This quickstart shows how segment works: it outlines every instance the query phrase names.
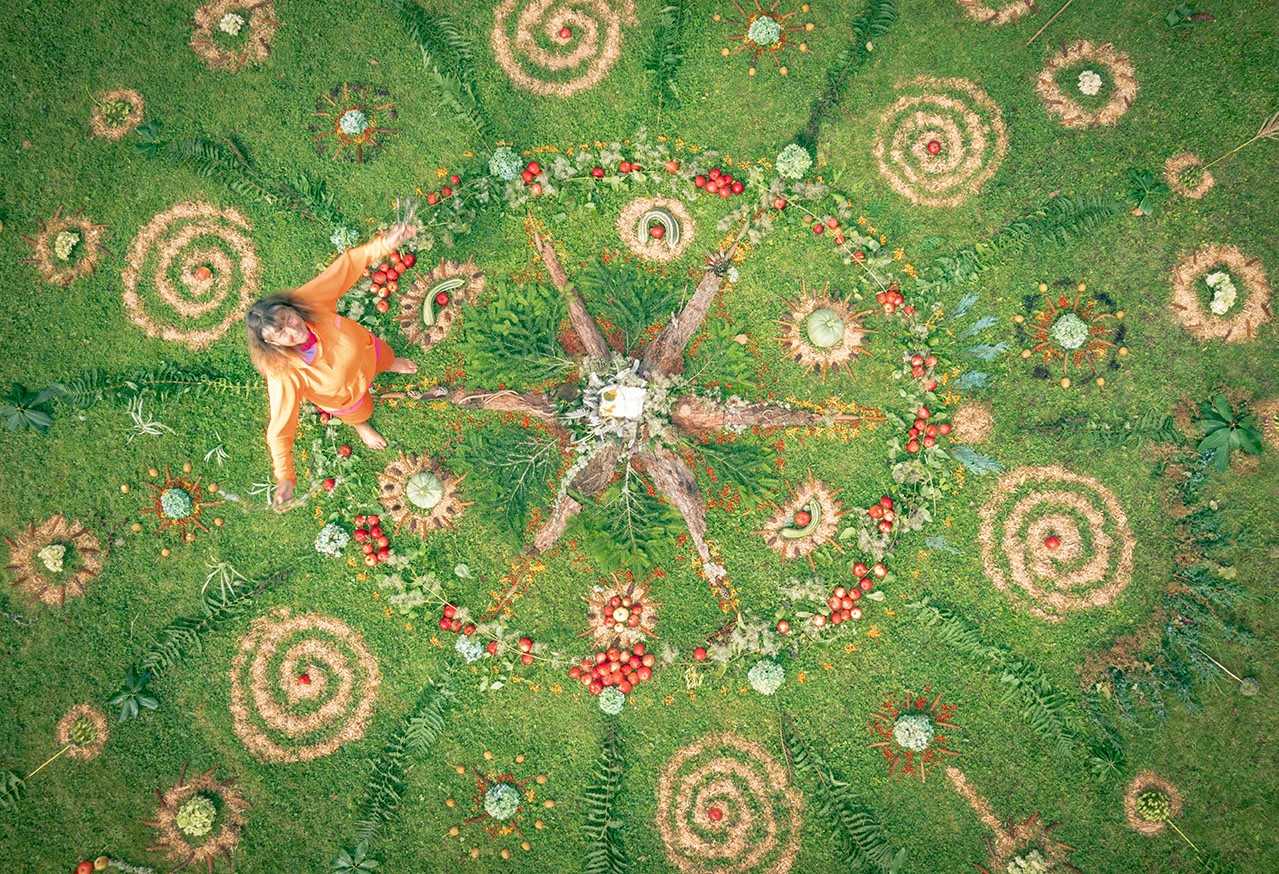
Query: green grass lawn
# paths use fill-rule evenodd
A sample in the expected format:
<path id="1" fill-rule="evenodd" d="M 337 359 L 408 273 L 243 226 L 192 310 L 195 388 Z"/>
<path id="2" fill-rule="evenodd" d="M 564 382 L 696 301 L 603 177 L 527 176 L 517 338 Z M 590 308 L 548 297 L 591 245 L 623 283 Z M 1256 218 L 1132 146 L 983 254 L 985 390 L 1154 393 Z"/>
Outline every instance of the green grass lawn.
<path id="1" fill-rule="evenodd" d="M 567 48 L 544 26 L 529 32 L 538 51 L 557 54 L 618 22 L 618 57 L 595 85 L 568 97 L 534 95 L 516 84 L 494 56 L 495 8 L 515 21 L 536 2 L 428 4 L 274 0 L 269 55 L 236 71 L 210 69 L 191 47 L 197 3 L 13 0 L 0 14 L 11 120 L 0 138 L 0 386 L 73 388 L 50 401 L 51 428 L 0 431 L 0 556 L 17 562 L 22 532 L 58 514 L 82 523 L 100 542 L 102 571 L 62 606 L 28 602 L 13 570 L 0 600 L 0 778 L 0 839 L 7 871 L 60 872 L 105 854 L 129 871 L 174 869 L 186 856 L 156 850 L 157 793 L 215 767 L 249 803 L 234 858 L 242 872 L 320 872 L 357 843 L 371 803 L 387 815 L 368 846 L 381 871 L 585 871 L 604 809 L 613 871 L 876 871 L 875 842 L 904 850 L 901 872 L 961 872 L 989 862 L 998 834 L 945 772 L 956 768 L 1002 826 L 1038 814 L 1080 872 L 1279 871 L 1275 611 L 1267 583 L 1279 540 L 1276 423 L 1260 458 L 1236 451 L 1224 473 L 1196 460 L 1198 404 L 1224 392 L 1238 411 L 1279 397 L 1272 299 L 1246 343 L 1197 338 L 1171 309 L 1173 269 L 1206 243 L 1230 244 L 1279 277 L 1278 143 L 1262 138 L 1212 168 L 1215 184 L 1202 200 L 1156 191 L 1151 216 L 1131 215 L 1129 168 L 1162 178 L 1165 159 L 1188 150 L 1208 161 L 1249 139 L 1279 107 L 1279 26 L 1260 3 L 1201 4 L 1211 19 L 1170 27 L 1171 0 L 1073 3 L 1028 45 L 1061 4 L 1045 3 L 1013 24 L 984 26 L 949 0 L 899 0 L 887 31 L 855 35 L 867 3 L 779 3 L 787 47 L 750 74 L 733 0 L 682 3 L 677 33 L 666 1 L 569 0 Z M 552 551 L 528 555 L 570 457 L 556 458 L 515 498 L 508 449 L 536 431 L 512 417 L 405 397 L 379 402 L 374 420 L 392 448 L 366 451 L 351 431 L 304 411 L 298 437 L 299 495 L 315 482 L 314 497 L 285 515 L 265 507 L 267 398 L 237 321 L 201 349 L 142 331 L 123 300 L 135 265 L 141 304 L 154 323 L 207 330 L 235 305 L 178 318 L 155 287 L 156 256 L 133 258 L 136 237 L 159 213 L 195 200 L 236 216 L 258 263 L 249 298 L 303 284 L 332 259 L 337 225 L 367 238 L 395 217 L 394 198 L 438 192 L 455 173 L 458 194 L 419 214 L 433 237 L 382 315 L 360 290 L 367 325 L 420 367 L 417 377 L 381 376 L 381 387 L 545 390 L 581 374 L 540 365 L 534 353 L 570 331 L 529 229 L 546 234 L 592 314 L 656 330 L 698 285 L 707 255 L 756 221 L 687 358 L 682 390 L 760 403 L 861 408 L 862 425 L 742 433 L 729 440 L 751 463 L 743 491 L 686 443 L 707 508 L 706 538 L 733 585 L 734 601 L 717 602 L 678 513 L 648 497 L 639 554 L 607 535 L 618 508 L 593 505 Z M 333 617 L 357 633 L 354 695 L 331 706 L 357 737 L 314 759 L 272 762 L 244 742 L 232 705 L 238 665 L 277 611 Z M 1024 593 L 995 586 L 1010 574 L 1001 533 L 983 556 L 983 509 L 1002 533 L 1001 480 L 999 472 L 1054 465 L 1102 484 L 1127 519 L 1083 526 L 1080 557 L 1048 557 L 1077 571 L 1098 552 L 1116 597 L 1045 620 Z M 860 620 L 810 638 L 811 622 L 781 589 L 800 579 L 845 586 L 861 553 L 856 537 L 786 561 L 758 533 L 809 474 L 837 490 L 850 525 L 884 494 L 930 515 L 920 529 L 894 533 L 886 578 Z M 433 572 L 443 588 L 409 616 L 395 611 L 353 542 L 339 559 L 312 548 L 325 522 L 382 510 L 377 476 L 399 451 L 431 456 L 463 478 L 464 513 L 439 533 L 390 537 L 406 578 Z M 998 168 L 951 206 L 918 205 L 894 189 L 875 158 L 884 115 L 901 97 L 945 88 L 981 117 L 986 147 L 958 155 Z M 660 613 L 652 674 L 612 717 L 567 671 L 593 652 L 584 597 L 617 574 L 649 582 Z M 1035 81 L 1052 56 L 1080 40 L 1112 45 L 1131 61 L 1139 90 L 1115 125 L 1071 130 L 1044 108 Z M 784 355 L 786 301 L 829 287 L 864 315 L 866 355 L 822 378 Z M 394 320 L 404 291 L 444 258 L 476 262 L 487 286 L 457 306 L 462 324 L 428 350 L 407 342 Z M 148 687 L 159 705 L 119 724 L 108 702 L 174 621 L 200 619 L 219 566 L 271 584 L 196 628 Z M 944 422 L 965 404 L 989 404 L 995 423 L 978 459 L 930 450 L 942 486 L 934 496 L 906 477 L 904 434 L 920 402 Z M 956 707 L 927 780 L 892 773 L 870 724 L 909 693 Z M 1124 317 L 1101 325 L 1100 385 L 1087 362 L 1041 363 L 1031 322 L 1061 294 Z M 345 83 L 375 85 L 384 147 L 356 163 L 316 151 L 324 95 Z M 653 265 L 628 252 L 614 222 L 636 197 L 675 197 L 689 208 L 693 241 L 675 261 Z M 43 280 L 30 243 L 59 209 L 107 227 L 94 270 L 63 287 Z M 764 749 L 775 770 L 750 757 L 719 788 L 676 780 L 673 805 L 660 810 L 661 778 L 682 750 L 713 733 L 731 733 Z M 313 650 L 267 660 L 259 684 L 298 719 L 330 720 L 322 705 L 342 682 Z M 191 542 L 145 514 L 165 473 L 219 486 Z M 142 95 L 151 136 L 175 145 L 144 155 L 139 135 L 92 137 L 89 122 L 100 94 L 125 87 Z M 1175 828 L 1144 836 L 1125 820 L 1125 791 L 1145 771 L 1180 790 Z M 88 761 L 58 754 L 57 723 L 78 703 L 107 715 L 106 747 Z M 466 662 L 438 621 L 445 600 L 484 618 L 477 639 L 501 638 L 500 654 Z M 239 296 L 244 267 L 162 229 L 180 253 L 167 272 L 179 297 L 194 265 L 209 263 Z M 489 158 L 501 145 L 548 170 L 544 197 L 489 176 Z M 814 129 L 812 181 L 830 194 L 778 176 L 778 152 Z M 492 780 L 519 782 L 523 809 L 512 819 L 473 821 Z M 924 337 L 942 360 L 933 394 L 900 370 Z M 747 186 L 726 200 L 697 191 L 693 168 L 723 167 Z M 794 628 L 717 657 L 728 624 L 772 628 L 781 619 Z M 590 279 L 603 270 L 648 290 L 638 309 L 619 304 Z M 332 216 L 281 195 L 302 178 L 326 185 Z M 786 681 L 771 697 L 753 691 L 748 672 L 761 659 L 781 663 Z M 615 737 L 621 776 L 601 809 L 597 759 Z M 725 847 L 720 859 L 677 850 L 661 822 Z M 1056 233 L 1052 211 L 1067 201 L 1096 206 L 1097 219 Z M 664 155 L 627 180 L 600 153 L 644 151 Z M 471 89 L 482 132 L 449 107 L 450 75 Z M 177 159 L 183 141 L 213 143 L 232 170 Z M 650 71 L 656 38 L 673 34 L 679 60 L 665 76 Z M 919 312 L 885 314 L 875 296 L 891 280 Z M 417 10 L 442 79 L 430 75 L 407 21 Z M 830 72 L 850 58 L 842 89 L 809 126 Z M 418 701 L 443 705 L 441 725 L 405 730 Z M 537 568 L 501 612 L 489 610 L 526 560 Z M 925 623 L 923 599 L 954 614 L 967 635 Z M 554 185 L 553 162 L 584 153 L 582 173 Z M 850 257 L 883 237 L 884 261 L 869 271 Z M 235 819 L 220 800 L 210 835 L 186 837 L 196 848 Z M 161 368 L 184 385 L 127 385 Z M 1261 685 L 1252 697 L 1206 657 Z M 957 251 L 980 267 L 971 277 L 947 269 Z M 804 212 L 842 221 L 814 235 Z M 527 635 L 538 658 L 523 666 L 516 643 Z M 511 308 L 519 328 L 498 330 L 498 308 Z M 216 31 L 213 38 L 236 48 L 254 37 Z M 363 652 L 379 672 L 375 691 L 358 663 Z"/>

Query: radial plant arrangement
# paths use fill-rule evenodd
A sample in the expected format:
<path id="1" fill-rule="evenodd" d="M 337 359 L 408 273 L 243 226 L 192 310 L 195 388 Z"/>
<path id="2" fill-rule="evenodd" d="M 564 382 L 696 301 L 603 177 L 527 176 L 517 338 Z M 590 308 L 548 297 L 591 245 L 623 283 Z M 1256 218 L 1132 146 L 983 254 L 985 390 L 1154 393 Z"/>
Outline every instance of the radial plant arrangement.
<path id="1" fill-rule="evenodd" d="M 389 99 L 389 92 L 384 88 L 366 83 L 343 82 L 324 95 L 317 101 L 310 130 L 314 134 L 313 141 L 319 154 L 328 155 L 335 160 L 363 163 L 383 150 L 386 139 L 399 131 L 384 125 L 398 118 L 395 102 Z"/>
<path id="2" fill-rule="evenodd" d="M 790 68 L 783 62 L 783 52 L 795 45 L 801 53 L 807 52 L 808 48 L 801 35 L 814 29 L 814 23 L 803 21 L 801 16 L 807 15 L 809 8 L 807 4 L 780 12 L 784 0 L 777 0 L 767 7 L 758 0 L 752 0 L 753 7 L 743 6 L 739 0 L 733 0 L 737 13 L 725 19 L 733 29 L 729 37 L 729 45 L 720 52 L 726 57 L 732 54 L 749 54 L 748 74 L 755 77 L 760 56 L 771 58 L 780 75 L 787 76 Z M 714 20 L 719 21 L 722 17 L 716 13 Z"/>
<path id="3" fill-rule="evenodd" d="M 890 775 L 916 777 L 924 783 L 929 770 L 938 766 L 948 757 L 958 755 L 949 745 L 948 732 L 956 731 L 960 728 L 951 721 L 957 709 L 957 705 L 941 703 L 941 693 L 929 700 L 930 690 L 926 688 L 924 697 L 908 691 L 902 699 L 886 699 L 880 711 L 872 712 L 869 727 L 870 734 L 882 739 L 869 744 L 872 749 L 878 749 L 890 765 Z"/>

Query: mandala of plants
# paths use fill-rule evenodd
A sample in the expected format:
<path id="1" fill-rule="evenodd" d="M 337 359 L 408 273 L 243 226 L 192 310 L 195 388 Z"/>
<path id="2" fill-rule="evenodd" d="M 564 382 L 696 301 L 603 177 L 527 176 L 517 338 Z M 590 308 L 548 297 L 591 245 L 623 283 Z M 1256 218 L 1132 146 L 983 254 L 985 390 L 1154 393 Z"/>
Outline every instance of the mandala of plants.
<path id="1" fill-rule="evenodd" d="M 1268 838 L 1279 782 L 1265 755 L 1279 725 L 1269 640 L 1279 422 L 1279 357 L 1270 280 L 1278 262 L 1279 26 L 1247 4 L 1092 3 L 1015 0 L 796 2 L 789 0 L 493 0 L 489 2 L 193 0 L 179 8 L 113 11 L 35 0 L 1 17 L 12 80 L 0 213 L 5 318 L 0 320 L 0 652 L 0 839 L 15 870 L 154 874 L 158 871 L 546 871 L 715 873 L 1279 871 L 1279 848 Z M 269 310 L 273 334 L 249 313 L 263 297 L 298 311 Z"/>

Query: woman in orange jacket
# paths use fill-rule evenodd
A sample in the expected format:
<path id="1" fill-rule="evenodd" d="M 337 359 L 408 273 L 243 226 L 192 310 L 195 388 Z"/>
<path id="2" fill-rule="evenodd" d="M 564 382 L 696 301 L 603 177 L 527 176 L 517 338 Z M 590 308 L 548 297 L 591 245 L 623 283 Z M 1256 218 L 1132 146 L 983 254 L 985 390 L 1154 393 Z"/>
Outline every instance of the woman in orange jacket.
<path id="1" fill-rule="evenodd" d="M 416 233 L 416 228 L 401 223 L 391 228 L 384 236 L 365 245 L 348 249 L 318 276 L 295 290 L 271 295 L 255 303 L 245 316 L 250 357 L 267 382 L 271 413 L 266 438 L 271 454 L 277 486 L 274 498 L 276 505 L 286 505 L 293 497 L 295 478 L 292 453 L 301 402 L 306 400 L 353 426 L 365 444 L 373 449 L 384 449 L 388 442 L 370 423 L 373 406 L 369 388 L 375 375 L 382 372 L 415 373 L 416 362 L 396 356 L 387 344 L 357 323 L 337 314 L 336 303 L 359 279 L 372 262 L 383 259 Z"/>

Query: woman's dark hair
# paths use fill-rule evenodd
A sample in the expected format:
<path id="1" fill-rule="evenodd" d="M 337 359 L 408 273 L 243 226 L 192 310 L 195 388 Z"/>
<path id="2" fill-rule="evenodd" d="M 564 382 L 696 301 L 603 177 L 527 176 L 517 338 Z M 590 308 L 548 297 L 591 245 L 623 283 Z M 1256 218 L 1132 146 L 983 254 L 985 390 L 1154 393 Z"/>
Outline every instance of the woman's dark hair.
<path id="1" fill-rule="evenodd" d="M 295 312 L 308 324 L 315 323 L 315 315 L 309 306 L 296 300 L 290 292 L 281 292 L 264 297 L 251 306 L 245 317 L 247 339 L 250 357 L 257 370 L 266 378 L 285 369 L 296 354 L 291 349 L 275 345 L 265 340 L 261 332 L 267 327 L 282 328 L 289 311 Z"/>

